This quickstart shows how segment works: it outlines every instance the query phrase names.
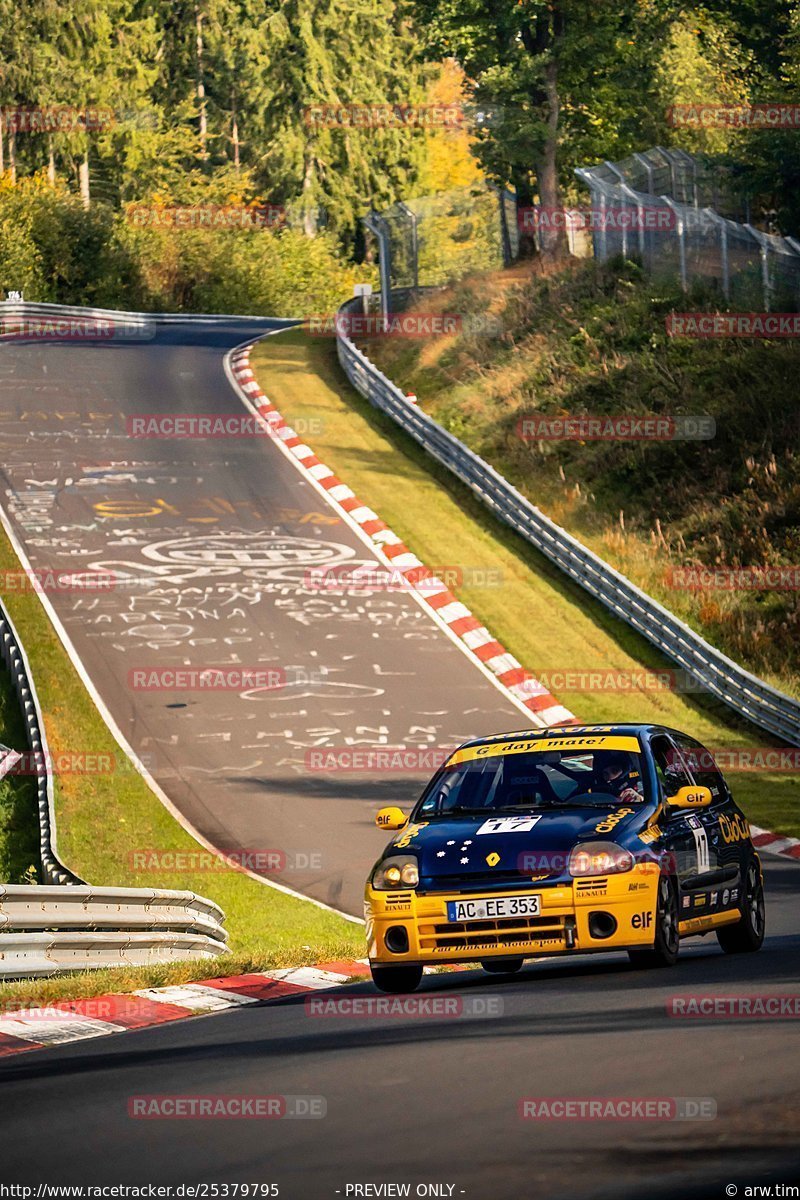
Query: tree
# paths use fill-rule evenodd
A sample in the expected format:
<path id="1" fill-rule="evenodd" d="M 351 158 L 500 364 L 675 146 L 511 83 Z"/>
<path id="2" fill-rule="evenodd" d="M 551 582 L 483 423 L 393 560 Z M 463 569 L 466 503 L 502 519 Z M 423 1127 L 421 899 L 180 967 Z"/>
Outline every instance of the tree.
<path id="1" fill-rule="evenodd" d="M 278 15 L 266 25 L 269 74 L 265 79 L 265 106 L 259 131 L 262 147 L 258 174 L 268 195 L 283 204 L 298 200 L 306 233 L 314 235 L 321 213 L 345 244 L 353 247 L 359 218 L 371 208 L 382 209 L 410 192 L 422 151 L 422 138 L 403 125 L 382 124 L 388 117 L 420 102 L 423 94 L 410 28 L 397 9 L 374 0 L 285 0 Z M 362 124 L 371 108 L 376 122 Z"/>
<path id="2" fill-rule="evenodd" d="M 495 0 L 491 7 L 478 0 L 415 0 L 414 7 L 430 56 L 455 55 L 469 77 L 476 102 L 487 109 L 489 117 L 479 136 L 478 154 L 489 176 L 501 185 L 514 184 L 520 208 L 532 204 L 535 194 L 546 209 L 559 209 L 565 175 L 594 148 L 603 159 L 633 143 L 641 121 L 631 121 L 631 112 L 647 112 L 647 96 L 652 91 L 658 31 L 666 18 L 657 0 L 619 0 L 612 4 L 575 0 Z M 543 250 L 554 255 L 564 250 L 564 233 L 558 228 L 543 235 Z M 531 252 L 532 244 L 523 237 L 521 251 Z"/>

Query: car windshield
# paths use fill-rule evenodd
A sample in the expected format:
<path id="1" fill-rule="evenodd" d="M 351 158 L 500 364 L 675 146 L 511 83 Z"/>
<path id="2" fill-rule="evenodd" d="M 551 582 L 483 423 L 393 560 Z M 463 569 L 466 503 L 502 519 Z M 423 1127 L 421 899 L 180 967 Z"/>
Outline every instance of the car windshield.
<path id="1" fill-rule="evenodd" d="M 436 816 L 482 815 L 487 812 L 521 812 L 548 808 L 641 803 L 645 798 L 641 754 L 630 751 L 599 749 L 585 751 L 549 749 L 491 755 L 480 759 L 472 758 L 448 764 L 435 776 L 418 802 L 412 819 L 429 819 Z"/>

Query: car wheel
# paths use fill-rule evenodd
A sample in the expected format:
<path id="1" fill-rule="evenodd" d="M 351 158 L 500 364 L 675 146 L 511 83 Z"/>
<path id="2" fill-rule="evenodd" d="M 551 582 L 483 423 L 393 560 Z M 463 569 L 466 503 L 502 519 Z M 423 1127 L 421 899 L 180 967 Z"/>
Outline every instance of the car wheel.
<path id="1" fill-rule="evenodd" d="M 414 991 L 420 983 L 423 971 L 421 966 L 371 966 L 370 967 L 373 982 L 380 991 L 387 993 L 409 993 Z"/>
<path id="2" fill-rule="evenodd" d="M 737 923 L 720 928 L 717 932 L 717 938 L 724 953 L 744 953 L 758 951 L 763 943 L 765 932 L 765 908 L 763 884 L 758 863 L 753 858 L 748 867 L 740 909 L 741 917 Z"/>
<path id="3" fill-rule="evenodd" d="M 492 974 L 512 974 L 517 972 L 522 968 L 524 959 L 520 958 L 511 958 L 503 959 L 495 958 L 497 959 L 481 960 L 481 966 L 486 972 Z"/>
<path id="4" fill-rule="evenodd" d="M 655 919 L 655 932 L 654 947 L 643 949 L 637 948 L 627 951 L 631 962 L 638 967 L 660 967 L 673 966 L 677 959 L 679 950 L 679 913 L 677 888 L 673 877 L 662 875 L 659 881 Z"/>

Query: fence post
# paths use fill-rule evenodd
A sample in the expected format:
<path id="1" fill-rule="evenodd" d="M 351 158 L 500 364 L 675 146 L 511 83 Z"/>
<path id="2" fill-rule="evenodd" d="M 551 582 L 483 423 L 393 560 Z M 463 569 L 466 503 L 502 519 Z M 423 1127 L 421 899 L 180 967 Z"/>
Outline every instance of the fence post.
<path id="1" fill-rule="evenodd" d="M 592 169 L 576 168 L 574 173 L 589 190 L 590 194 L 590 221 L 593 255 L 596 261 L 604 261 L 607 256 L 606 252 L 605 209 L 605 195 L 599 188 Z M 600 215 L 601 219 L 599 227 L 595 217 L 598 195 L 600 199 Z"/>
<path id="2" fill-rule="evenodd" d="M 681 207 L 670 198 L 665 195 L 660 197 L 676 215 L 676 232 L 678 240 L 681 287 L 683 291 L 688 291 L 688 282 L 686 258 L 685 233 L 685 225 Z"/>
<path id="3" fill-rule="evenodd" d="M 769 242 L 766 236 L 760 231 L 755 229 L 747 223 L 745 227 L 757 242 L 759 247 L 764 307 L 765 312 L 771 312 L 771 284 L 769 266 Z"/>
<path id="4" fill-rule="evenodd" d="M 498 199 L 502 255 L 504 267 L 509 267 L 513 261 L 513 254 L 508 224 L 508 217 L 506 203 L 506 197 L 512 195 L 505 187 L 498 186 L 496 190 Z M 516 196 L 514 195 L 515 220 L 517 219 Z"/>
<path id="5" fill-rule="evenodd" d="M 794 271 L 797 296 L 796 302 L 800 312 L 800 260 L 799 258 Z M 795 254 L 800 256 L 800 241 L 792 237 L 786 237 L 785 240 Z"/>
<path id="6" fill-rule="evenodd" d="M 726 221 L 711 208 L 704 208 L 704 212 L 713 222 L 719 233 L 720 260 L 722 289 L 725 299 L 730 301 L 730 272 L 728 250 L 728 233 Z"/>
<path id="7" fill-rule="evenodd" d="M 379 268 L 381 284 L 381 309 L 384 320 L 384 327 L 388 326 L 388 316 L 390 311 L 391 297 L 391 253 L 389 233 L 377 213 L 371 212 L 364 219 L 365 225 L 374 235 L 378 241 L 379 247 Z"/>
<path id="8" fill-rule="evenodd" d="M 647 179 L 647 193 L 653 195 L 653 167 L 651 162 L 642 153 L 634 153 L 633 156 L 636 161 L 645 168 Z"/>
<path id="9" fill-rule="evenodd" d="M 419 266 L 418 243 L 418 221 L 417 214 L 403 202 L 398 202 L 398 208 L 410 219 L 411 233 L 412 271 L 413 285 L 415 293 L 419 288 Z"/>
<path id="10" fill-rule="evenodd" d="M 697 172 L 697 160 L 681 148 L 673 152 L 678 159 L 691 169 L 691 204 L 696 210 L 699 206 Z M 685 193 L 682 201 L 686 202 L 687 198 Z"/>
<path id="11" fill-rule="evenodd" d="M 641 199 L 641 195 L 634 191 L 628 185 L 622 184 L 622 191 L 630 195 L 636 208 L 638 223 L 638 234 L 639 252 L 644 266 L 645 260 L 645 239 L 644 216 L 644 205 Z"/>
<path id="12" fill-rule="evenodd" d="M 601 249 L 601 261 L 606 261 L 608 257 L 607 236 L 606 207 L 606 196 L 604 191 L 600 191 L 600 220 L 599 241 Z"/>
<path id="13" fill-rule="evenodd" d="M 673 199 L 675 196 L 676 181 L 675 174 L 675 165 L 672 156 L 669 151 L 668 151 L 659 145 L 655 149 L 666 159 L 670 172 L 670 188 Z"/>
<path id="14" fill-rule="evenodd" d="M 621 206 L 624 216 L 624 198 L 623 193 L 626 182 L 623 173 L 612 163 L 606 160 L 603 165 L 611 171 L 616 177 L 619 183 L 620 198 L 622 202 Z M 627 258 L 627 229 L 623 219 L 622 224 L 622 254 L 623 258 Z"/>

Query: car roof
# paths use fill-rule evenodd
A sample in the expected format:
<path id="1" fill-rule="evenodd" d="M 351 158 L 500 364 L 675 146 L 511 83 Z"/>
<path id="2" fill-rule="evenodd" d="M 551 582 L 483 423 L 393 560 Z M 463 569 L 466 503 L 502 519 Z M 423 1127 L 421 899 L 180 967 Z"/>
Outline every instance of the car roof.
<path id="1" fill-rule="evenodd" d="M 458 748 L 517 741 L 526 737 L 541 738 L 543 748 L 547 743 L 548 736 L 566 736 L 572 734 L 583 734 L 602 733 L 609 736 L 639 736 L 643 734 L 664 733 L 672 734 L 681 732 L 665 726 L 651 723 L 594 723 L 590 724 L 576 723 L 568 723 L 542 728 L 530 728 L 494 734 L 468 739 Z"/>

